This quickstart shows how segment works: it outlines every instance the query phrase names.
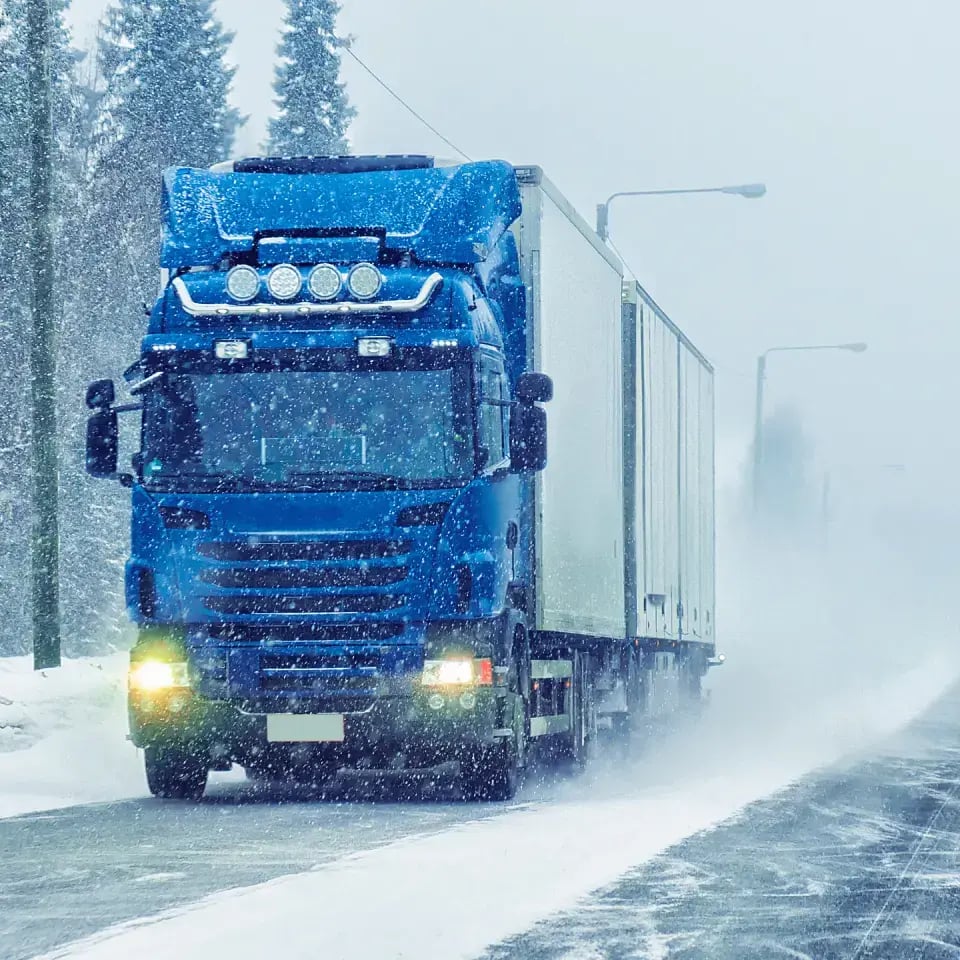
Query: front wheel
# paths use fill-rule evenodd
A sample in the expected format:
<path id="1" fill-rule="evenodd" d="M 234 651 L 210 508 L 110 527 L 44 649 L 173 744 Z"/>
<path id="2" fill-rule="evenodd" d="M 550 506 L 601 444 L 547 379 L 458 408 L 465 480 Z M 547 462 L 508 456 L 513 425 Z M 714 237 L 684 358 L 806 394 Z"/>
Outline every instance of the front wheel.
<path id="1" fill-rule="evenodd" d="M 145 751 L 145 770 L 149 790 L 156 797 L 165 799 L 196 800 L 201 798 L 205 790 L 208 774 L 208 767 L 204 760 L 182 749 L 149 747 Z"/>
<path id="2" fill-rule="evenodd" d="M 526 758 L 527 738 L 526 703 L 520 695 L 512 695 L 508 703 L 512 700 L 512 722 L 510 726 L 513 735 L 478 751 L 461 763 L 461 781 L 467 799 L 501 801 L 513 799 L 519 787 Z"/>
<path id="3" fill-rule="evenodd" d="M 484 751 L 470 760 L 462 774 L 462 782 L 465 795 L 468 799 L 496 801 L 512 800 L 518 790 L 521 773 L 519 759 L 516 747 L 511 741 L 504 741 Z"/>

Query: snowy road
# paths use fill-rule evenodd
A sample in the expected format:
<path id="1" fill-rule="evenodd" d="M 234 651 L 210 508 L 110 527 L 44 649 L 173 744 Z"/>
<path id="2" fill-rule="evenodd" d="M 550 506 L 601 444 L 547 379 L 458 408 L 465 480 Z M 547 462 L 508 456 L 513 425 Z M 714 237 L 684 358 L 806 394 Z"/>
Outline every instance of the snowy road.
<path id="1" fill-rule="evenodd" d="M 886 873 L 902 867 L 896 843 L 906 851 L 914 828 L 891 807 L 884 827 L 877 826 L 880 795 L 898 799 L 898 810 L 925 809 L 923 795 L 938 763 L 940 781 L 960 778 L 960 756 L 932 753 L 933 745 L 960 743 L 960 696 L 940 707 L 937 717 L 896 741 L 899 758 L 812 777 L 808 772 L 875 743 L 915 717 L 952 681 L 929 665 L 840 701 L 825 700 L 799 724 L 792 709 L 756 725 L 753 714 L 715 708 L 696 726 L 653 739 L 626 763 L 601 757 L 585 778 L 532 780 L 513 804 L 477 805 L 444 800 L 409 802 L 335 802 L 289 791 L 261 793 L 244 783 L 220 783 L 199 806 L 134 800 L 69 808 L 0 821 L 0 959 L 13 960 L 43 956 L 111 960 L 133 956 L 178 960 L 224 956 L 239 960 L 269 955 L 282 937 L 285 958 L 394 958 L 519 957 L 665 956 L 664 944 L 694 940 L 692 956 L 747 956 L 731 945 L 772 936 L 785 908 L 814 911 L 811 926 L 822 911 L 858 909 L 862 918 L 881 909 Z M 833 882 L 810 868 L 803 851 L 820 851 L 830 843 L 846 857 L 844 878 Z M 715 930 L 730 932 L 731 940 L 697 941 Z M 853 880 L 862 886 L 852 901 L 840 895 Z M 538 924 L 553 915 L 549 938 Z M 724 896 L 710 899 L 710 884 Z"/>
<path id="2" fill-rule="evenodd" d="M 335 803 L 309 800 L 309 795 L 280 789 L 267 793 L 239 783 L 212 791 L 201 805 L 161 804 L 151 799 L 81 806 L 0 821 L 0 959 L 28 958 L 113 924 L 194 900 L 227 887 L 245 886 L 308 870 L 342 856 L 415 834 L 430 833 L 459 822 L 499 814 L 504 808 L 435 803 Z"/>
<path id="3" fill-rule="evenodd" d="M 568 911 L 545 920 L 526 933 L 490 950 L 486 960 L 598 960 L 602 958 L 709 960 L 769 960 L 776 957 L 816 960 L 937 960 L 960 957 L 960 688 L 956 688 L 872 760 L 810 778 L 769 800 L 755 804 L 733 821 L 683 842 Z"/>

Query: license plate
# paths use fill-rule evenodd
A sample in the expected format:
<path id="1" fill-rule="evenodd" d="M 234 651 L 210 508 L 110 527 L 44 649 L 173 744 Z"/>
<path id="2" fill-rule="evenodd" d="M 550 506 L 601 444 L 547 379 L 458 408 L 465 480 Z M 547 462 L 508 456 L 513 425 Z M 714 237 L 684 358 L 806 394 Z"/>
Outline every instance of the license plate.
<path id="1" fill-rule="evenodd" d="M 344 726 L 344 717 L 340 714 L 276 714 L 267 716 L 267 741 L 272 742 L 341 742 L 345 739 Z"/>

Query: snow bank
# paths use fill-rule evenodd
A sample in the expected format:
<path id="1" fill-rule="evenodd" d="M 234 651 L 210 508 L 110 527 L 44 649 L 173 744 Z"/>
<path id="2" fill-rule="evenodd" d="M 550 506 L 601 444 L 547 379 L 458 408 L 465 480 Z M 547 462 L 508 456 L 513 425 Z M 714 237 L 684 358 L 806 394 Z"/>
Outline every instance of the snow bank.
<path id="1" fill-rule="evenodd" d="M 958 664 L 931 660 L 901 676 L 837 701 L 802 721 L 726 728 L 737 740 L 727 744 L 713 727 L 689 733 L 689 740 L 670 738 L 628 767 L 569 785 L 562 799 L 515 808 L 502 816 L 466 824 L 426 837 L 414 837 L 341 859 L 314 871 L 216 895 L 194 904 L 113 928 L 50 954 L 46 960 L 125 960 L 132 956 L 149 956 L 153 960 L 209 960 L 214 957 L 257 960 L 281 952 L 285 960 L 402 958 L 468 958 L 479 954 L 490 944 L 519 933 L 549 913 L 571 907 L 583 896 L 691 834 L 725 820 L 752 801 L 772 793 L 812 769 L 900 728 L 951 684 Z"/>
<path id="2" fill-rule="evenodd" d="M 0 817 L 75 804 L 144 795 L 146 789 L 139 755 L 126 739 L 125 678 L 128 654 L 116 654 L 103 658 L 68 660 L 58 669 L 34 673 L 30 657 L 0 658 Z"/>

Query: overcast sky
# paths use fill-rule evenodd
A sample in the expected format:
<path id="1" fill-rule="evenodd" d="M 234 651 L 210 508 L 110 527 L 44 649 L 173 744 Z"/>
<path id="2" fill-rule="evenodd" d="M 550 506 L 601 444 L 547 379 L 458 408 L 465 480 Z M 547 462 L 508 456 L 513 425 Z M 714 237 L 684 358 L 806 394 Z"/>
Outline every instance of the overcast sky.
<path id="1" fill-rule="evenodd" d="M 782 354 L 771 359 L 768 401 L 797 403 L 817 444 L 821 464 L 848 478 L 850 488 L 895 482 L 872 468 L 879 463 L 906 463 L 913 494 L 934 483 L 952 491 L 957 463 L 954 417 L 960 387 L 955 372 L 959 191 L 956 91 L 960 88 L 960 59 L 956 55 L 960 5 L 950 0 L 918 0 L 909 6 L 887 0 L 807 0 L 802 4 L 765 0 L 592 0 L 587 4 L 570 0 L 344 0 L 341 28 L 355 36 L 355 52 L 470 156 L 540 164 L 589 220 L 596 202 L 614 190 L 706 186 L 763 180 L 769 196 L 756 202 L 722 196 L 623 199 L 612 209 L 611 234 L 638 277 L 717 365 L 723 473 L 730 474 L 745 455 L 751 426 L 756 354 L 768 346 L 867 340 L 869 353 Z M 239 152 L 255 152 L 271 106 L 272 59 L 282 13 L 281 0 L 219 0 L 220 15 L 235 34 L 236 102 L 251 117 Z M 424 152 L 451 153 L 348 60 L 343 69 L 359 114 L 351 135 L 357 152 Z M 101 0 L 74 0 L 78 37 L 87 37 L 105 5 Z"/>

